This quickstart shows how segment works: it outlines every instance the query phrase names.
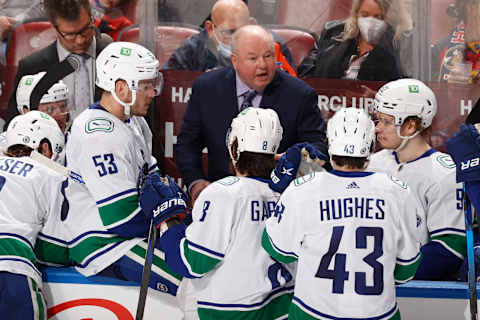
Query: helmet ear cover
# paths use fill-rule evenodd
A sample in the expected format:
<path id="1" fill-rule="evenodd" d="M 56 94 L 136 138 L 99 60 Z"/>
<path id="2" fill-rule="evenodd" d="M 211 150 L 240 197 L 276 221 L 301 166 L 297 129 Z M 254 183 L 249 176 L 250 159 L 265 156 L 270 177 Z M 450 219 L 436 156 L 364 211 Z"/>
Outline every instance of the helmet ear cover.
<path id="1" fill-rule="evenodd" d="M 330 155 L 354 157 L 368 157 L 373 148 L 372 147 L 375 141 L 375 125 L 366 112 L 360 109 L 351 107 L 349 108 L 343 108 L 337 111 L 327 124 L 327 136 L 329 144 L 329 151 Z"/>
<path id="2" fill-rule="evenodd" d="M 245 151 L 257 153 L 271 154 L 275 154 L 278 149 L 283 133 L 283 129 L 277 114 L 274 110 L 270 109 L 255 108 L 251 107 L 241 111 L 232 121 L 231 126 L 227 133 L 226 138 L 227 149 L 234 164 L 238 161 L 241 153 Z M 235 152 L 233 152 L 232 148 L 235 141 L 237 140 Z"/>

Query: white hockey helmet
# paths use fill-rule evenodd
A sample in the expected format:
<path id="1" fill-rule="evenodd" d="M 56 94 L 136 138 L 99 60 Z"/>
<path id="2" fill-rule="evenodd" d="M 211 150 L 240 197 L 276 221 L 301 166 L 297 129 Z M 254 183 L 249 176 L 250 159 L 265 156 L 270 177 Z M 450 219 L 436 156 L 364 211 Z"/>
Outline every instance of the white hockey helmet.
<path id="1" fill-rule="evenodd" d="M 341 108 L 330 118 L 327 124 L 327 135 L 329 146 L 329 151 L 330 155 L 354 157 L 368 157 L 370 153 L 372 145 L 375 141 L 375 124 L 364 110 L 351 107 L 347 108 Z"/>
<path id="2" fill-rule="evenodd" d="M 283 129 L 277 114 L 275 110 L 251 107 L 243 110 L 233 119 L 229 130 L 226 137 L 227 146 L 231 158 L 235 165 L 238 160 L 241 152 L 247 151 L 256 153 L 275 154 L 278 149 L 283 133 Z M 232 152 L 232 146 L 235 140 L 239 141 L 236 156 L 235 158 Z"/>
<path id="3" fill-rule="evenodd" d="M 59 126 L 55 120 L 47 114 L 36 110 L 34 110 L 22 115 L 19 115 L 12 119 L 6 131 L 7 147 L 19 144 L 21 145 L 25 145 L 37 151 L 41 141 L 45 138 L 50 142 L 53 154 L 52 159 L 56 160 L 64 148 L 65 138 Z"/>
<path id="4" fill-rule="evenodd" d="M 23 109 L 26 108 L 30 111 L 31 110 L 30 101 L 31 95 L 36 86 L 47 72 L 43 71 L 33 75 L 26 75 L 22 77 L 17 87 L 16 96 L 17 104 L 17 108 L 20 114 L 23 114 Z M 61 80 L 48 89 L 48 90 L 42 97 L 39 104 L 47 103 L 51 103 L 60 101 L 64 101 L 68 99 L 68 88 L 62 80 Z"/>
<path id="5" fill-rule="evenodd" d="M 422 121 L 422 125 L 424 129 L 428 128 L 431 124 L 433 119 L 437 112 L 437 103 L 435 95 L 432 90 L 421 81 L 414 79 L 400 79 L 388 83 L 381 87 L 375 96 L 374 107 L 376 112 L 380 112 L 394 117 L 396 126 L 401 126 L 407 117 L 412 116 L 418 116 Z"/>
<path id="6" fill-rule="evenodd" d="M 96 59 L 96 85 L 106 91 L 110 92 L 118 103 L 124 106 L 124 113 L 130 117 L 130 107 L 135 103 L 136 93 L 139 88 L 139 81 L 144 80 L 155 80 L 154 90 L 157 97 L 161 92 L 163 81 L 163 77 L 159 70 L 159 62 L 151 51 L 140 45 L 129 42 L 113 42 L 103 49 Z M 132 101 L 129 103 L 122 102 L 117 96 L 115 92 L 115 85 L 118 80 L 124 80 L 132 92 Z"/>

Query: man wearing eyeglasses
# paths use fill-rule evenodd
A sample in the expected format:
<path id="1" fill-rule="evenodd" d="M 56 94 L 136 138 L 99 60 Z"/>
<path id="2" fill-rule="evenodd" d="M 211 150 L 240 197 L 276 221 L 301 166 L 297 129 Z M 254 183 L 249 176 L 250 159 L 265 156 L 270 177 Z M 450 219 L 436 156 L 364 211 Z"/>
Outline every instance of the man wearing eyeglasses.
<path id="1" fill-rule="evenodd" d="M 197 34 L 186 40 L 172 55 L 162 68 L 165 69 L 199 71 L 208 71 L 220 67 L 231 66 L 231 41 L 233 33 L 239 28 L 243 26 L 254 22 L 254 18 L 250 17 L 248 6 L 241 0 L 218 0 L 212 8 L 210 18 L 205 21 L 203 29 Z M 290 51 L 283 40 L 274 34 L 274 41 L 279 43 L 280 50 L 290 67 L 294 66 Z"/>
<path id="2" fill-rule="evenodd" d="M 24 75 L 37 73 L 46 70 L 68 58 L 75 66 L 75 72 L 71 72 L 63 79 L 69 90 L 69 106 L 72 118 L 74 118 L 92 103 L 100 99 L 101 89 L 95 87 L 95 58 L 109 42 L 96 37 L 96 30 L 93 24 L 89 0 L 44 0 L 45 11 L 49 20 L 55 28 L 57 35 L 57 40 L 48 46 L 20 60 L 14 84 L 14 90 L 10 98 L 7 114 L 7 122 L 17 114 L 16 101 L 16 89 L 20 80 Z"/>

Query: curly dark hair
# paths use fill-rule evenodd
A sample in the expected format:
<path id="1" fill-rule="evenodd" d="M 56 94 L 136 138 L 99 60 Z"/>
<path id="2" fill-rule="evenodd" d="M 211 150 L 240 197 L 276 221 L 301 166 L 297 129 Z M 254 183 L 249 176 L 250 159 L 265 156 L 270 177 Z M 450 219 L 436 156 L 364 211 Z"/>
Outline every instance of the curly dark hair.
<path id="1" fill-rule="evenodd" d="M 76 21 L 78 18 L 83 7 L 90 15 L 91 13 L 90 0 L 44 0 L 44 8 L 48 18 L 51 23 L 55 26 L 57 25 L 57 18 L 60 17 L 63 19 L 70 21 Z"/>

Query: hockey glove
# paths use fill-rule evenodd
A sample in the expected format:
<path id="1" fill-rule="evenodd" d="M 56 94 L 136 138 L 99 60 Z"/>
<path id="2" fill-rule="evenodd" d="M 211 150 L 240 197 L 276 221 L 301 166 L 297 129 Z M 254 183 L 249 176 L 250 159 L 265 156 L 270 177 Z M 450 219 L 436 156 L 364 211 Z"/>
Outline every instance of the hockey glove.
<path id="1" fill-rule="evenodd" d="M 167 175 L 162 179 L 157 173 L 153 173 L 146 176 L 139 197 L 140 206 L 147 219 L 153 219 L 156 226 L 158 226 L 164 222 L 174 217 L 184 218 L 187 211 L 187 198 L 185 194 L 177 184 Z"/>
<path id="2" fill-rule="evenodd" d="M 271 189 L 277 192 L 283 192 L 296 177 L 302 162 L 303 161 L 312 161 L 319 160 L 322 166 L 329 158 L 309 143 L 298 143 L 287 149 L 287 150 L 281 157 L 276 167 L 271 174 L 271 180 L 268 182 Z"/>
<path id="3" fill-rule="evenodd" d="M 456 172 L 457 182 L 480 180 L 480 136 L 476 127 L 472 125 L 462 125 L 459 132 L 458 132 L 446 142 L 446 146 L 449 153 L 453 159 L 456 165 Z"/>

